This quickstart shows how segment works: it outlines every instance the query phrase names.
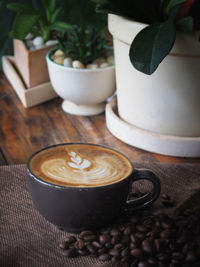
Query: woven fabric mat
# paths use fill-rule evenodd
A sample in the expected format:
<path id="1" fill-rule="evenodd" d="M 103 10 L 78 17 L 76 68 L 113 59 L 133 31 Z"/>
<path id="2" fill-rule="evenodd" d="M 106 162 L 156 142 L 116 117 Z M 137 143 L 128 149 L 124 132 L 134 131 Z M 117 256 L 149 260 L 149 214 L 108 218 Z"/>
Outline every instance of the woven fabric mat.
<path id="1" fill-rule="evenodd" d="M 54 266 L 85 267 L 110 267 L 114 265 L 109 262 L 101 262 L 94 258 L 88 257 L 81 257 L 69 259 L 62 256 L 58 247 L 58 243 L 67 234 L 45 220 L 33 206 L 33 205 L 26 187 L 26 172 L 25 165 L 14 165 L 12 166 L 4 166 L 0 167 L 0 267 L 7 267 L 11 266 L 16 267 L 20 266 L 41 267 Z M 166 193 L 176 200 L 176 207 L 200 190 L 200 164 L 171 165 L 167 164 L 139 164 L 135 163 L 135 167 L 146 167 L 154 171 L 159 177 L 161 181 L 162 193 Z M 159 198 L 154 205 L 154 209 L 158 210 L 162 208 Z M 148 185 L 143 186 L 148 188 Z"/>

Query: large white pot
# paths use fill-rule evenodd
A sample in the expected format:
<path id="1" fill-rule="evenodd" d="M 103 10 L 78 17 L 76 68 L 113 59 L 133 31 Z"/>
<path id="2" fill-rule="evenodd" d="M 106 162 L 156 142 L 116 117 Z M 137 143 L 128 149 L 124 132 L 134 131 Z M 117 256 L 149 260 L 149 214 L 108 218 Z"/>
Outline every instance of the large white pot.
<path id="1" fill-rule="evenodd" d="M 145 24 L 134 22 L 116 15 L 109 15 L 109 29 L 114 39 L 115 66 L 116 70 L 117 93 L 118 109 L 119 114 L 122 119 L 135 126 L 152 132 L 169 135 L 181 136 L 200 137 L 200 44 L 196 35 L 177 34 L 177 38 L 172 51 L 163 61 L 152 75 L 146 75 L 136 70 L 132 65 L 129 59 L 129 51 L 130 45 L 137 33 L 146 26 Z"/>
<path id="2" fill-rule="evenodd" d="M 105 110 L 105 104 L 107 99 L 114 93 L 115 89 L 115 69 L 113 65 L 104 68 L 92 69 L 77 69 L 60 65 L 52 61 L 50 57 L 54 50 L 50 50 L 46 57 L 50 79 L 50 80 L 55 91 L 60 97 L 64 99 L 62 105 L 63 111 L 76 115 L 95 115 L 101 113 Z"/>

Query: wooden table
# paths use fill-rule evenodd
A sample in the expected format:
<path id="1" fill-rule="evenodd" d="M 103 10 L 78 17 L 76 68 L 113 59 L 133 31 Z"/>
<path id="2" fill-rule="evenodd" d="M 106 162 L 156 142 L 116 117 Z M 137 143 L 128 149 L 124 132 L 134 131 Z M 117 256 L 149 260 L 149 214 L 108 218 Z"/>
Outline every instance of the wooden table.
<path id="1" fill-rule="evenodd" d="M 104 114 L 88 117 L 70 115 L 62 111 L 61 106 L 62 99 L 58 98 L 53 100 L 29 109 L 24 108 L 12 87 L 7 80 L 2 72 L 0 74 L 0 165 L 7 164 L 18 164 L 25 163 L 30 155 L 37 150 L 49 145 L 65 142 L 87 142 L 106 145 L 116 149 L 122 152 L 130 158 L 134 162 L 162 162 L 171 163 L 200 162 L 200 158 L 192 159 L 188 159 L 162 156 L 154 153 L 150 153 L 130 146 L 122 142 L 116 138 L 107 130 L 105 120 Z"/>

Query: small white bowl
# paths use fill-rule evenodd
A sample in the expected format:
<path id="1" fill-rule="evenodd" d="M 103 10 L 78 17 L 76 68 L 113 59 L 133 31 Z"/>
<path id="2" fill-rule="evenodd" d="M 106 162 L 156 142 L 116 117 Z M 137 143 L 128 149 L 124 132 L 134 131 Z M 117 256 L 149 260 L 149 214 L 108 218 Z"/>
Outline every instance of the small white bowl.
<path id="1" fill-rule="evenodd" d="M 109 66 L 104 68 L 92 69 L 77 69 L 60 65 L 54 62 L 50 57 L 55 50 L 55 48 L 48 52 L 46 57 L 50 79 L 50 80 L 55 91 L 60 97 L 64 99 L 62 105 L 63 111 L 76 115 L 95 115 L 104 112 L 106 100 L 111 96 L 112 96 L 115 90 L 115 66 Z"/>

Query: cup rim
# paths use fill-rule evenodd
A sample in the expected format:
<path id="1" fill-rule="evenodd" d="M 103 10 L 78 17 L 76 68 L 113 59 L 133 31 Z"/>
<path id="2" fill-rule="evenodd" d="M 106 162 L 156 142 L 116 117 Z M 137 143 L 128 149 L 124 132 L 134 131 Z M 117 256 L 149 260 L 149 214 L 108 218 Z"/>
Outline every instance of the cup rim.
<path id="1" fill-rule="evenodd" d="M 78 72 L 98 72 L 96 71 L 100 72 L 110 69 L 114 69 L 115 67 L 114 63 L 113 65 L 110 65 L 104 68 L 90 69 L 78 69 L 74 68 L 61 65 L 53 61 L 50 56 L 51 56 L 51 54 L 58 48 L 53 48 L 51 49 L 50 49 L 46 55 L 46 59 L 50 61 L 51 63 L 56 65 L 58 67 L 63 69 L 72 70 Z"/>
<path id="2" fill-rule="evenodd" d="M 66 143 L 53 144 L 53 145 L 46 146 L 41 149 L 38 150 L 31 155 L 28 159 L 26 165 L 26 167 L 28 174 L 29 175 L 36 180 L 41 183 L 51 187 L 53 186 L 55 188 L 68 190 L 66 189 L 86 190 L 92 190 L 96 189 L 112 187 L 117 185 L 118 184 L 119 185 L 124 182 L 127 178 L 131 177 L 133 172 L 134 172 L 134 168 L 132 163 L 130 159 L 122 153 L 117 150 L 104 145 L 91 143 L 75 142 L 69 142 L 71 143 L 66 142 Z M 79 187 L 81 186 L 65 185 L 60 185 L 46 181 L 38 177 L 31 171 L 30 164 L 31 160 L 38 154 L 43 151 L 54 147 L 68 145 L 74 145 L 88 145 L 100 147 L 105 148 L 109 150 L 113 151 L 121 155 L 126 159 L 127 159 L 130 164 L 132 168 L 129 174 L 121 180 L 119 181 L 114 182 L 110 184 L 105 185 L 84 187 L 85 186 Z"/>

